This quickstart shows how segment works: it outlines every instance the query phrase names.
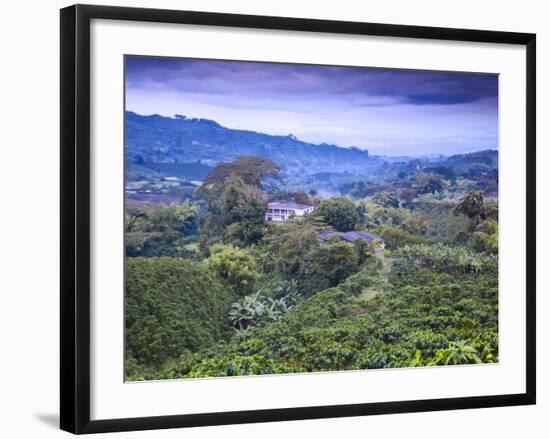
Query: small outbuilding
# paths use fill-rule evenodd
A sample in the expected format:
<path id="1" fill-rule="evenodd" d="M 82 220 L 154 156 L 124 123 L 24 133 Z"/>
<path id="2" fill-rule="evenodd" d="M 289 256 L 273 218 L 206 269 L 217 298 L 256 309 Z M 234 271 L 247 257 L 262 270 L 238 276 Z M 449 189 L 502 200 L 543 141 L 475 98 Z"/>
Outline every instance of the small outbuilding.
<path id="1" fill-rule="evenodd" d="M 180 180 L 180 178 L 176 176 L 167 176 L 162 178 L 162 181 L 171 182 L 179 182 Z"/>
<path id="2" fill-rule="evenodd" d="M 328 242 L 330 238 L 336 235 L 341 239 L 348 242 L 352 243 L 356 239 L 361 239 L 369 244 L 376 241 L 380 243 L 380 248 L 384 248 L 385 243 L 384 239 L 373 234 L 368 232 L 360 231 L 356 231 L 340 232 L 333 230 L 326 230 L 319 232 L 319 242 Z"/>

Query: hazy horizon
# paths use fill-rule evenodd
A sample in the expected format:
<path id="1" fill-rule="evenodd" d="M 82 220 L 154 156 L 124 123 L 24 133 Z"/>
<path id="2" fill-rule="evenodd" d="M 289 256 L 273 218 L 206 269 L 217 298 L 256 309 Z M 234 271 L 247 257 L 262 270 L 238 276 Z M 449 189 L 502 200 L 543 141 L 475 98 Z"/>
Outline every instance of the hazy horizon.
<path id="1" fill-rule="evenodd" d="M 126 79 L 126 110 L 143 115 L 157 114 L 172 118 L 177 114 L 192 118 L 212 119 L 225 127 L 282 136 L 292 134 L 302 141 L 315 144 L 328 143 L 343 147 L 356 147 L 369 150 L 374 155 L 399 156 L 415 156 L 450 155 L 498 148 L 498 75 L 494 74 L 399 70 L 367 67 L 343 67 L 232 61 L 127 56 L 125 61 Z"/>
<path id="2" fill-rule="evenodd" d="M 498 151 L 498 148 L 485 148 L 466 151 L 459 153 L 451 153 L 447 154 L 439 153 L 417 154 L 411 153 L 398 154 L 387 153 L 377 153 L 376 151 L 368 150 L 368 148 L 363 148 L 369 151 L 369 155 L 385 157 L 392 157 L 396 158 L 401 157 L 417 158 L 428 157 L 446 156 L 446 157 L 457 154 L 466 154 L 491 150 Z M 132 112 L 141 117 L 160 116 L 176 120 L 178 116 L 184 116 L 188 119 L 195 119 L 210 120 L 220 124 L 223 128 L 241 130 L 255 132 L 262 134 L 267 134 L 275 136 L 287 136 L 293 133 L 285 134 L 284 133 L 276 134 L 266 133 L 253 130 L 232 127 L 224 125 L 213 119 L 199 116 L 197 117 L 180 114 L 166 115 L 162 115 L 157 113 L 143 114 Z M 316 145 L 327 144 L 327 142 L 313 143 L 300 138 L 296 136 L 298 141 L 302 141 Z M 352 148 L 356 146 L 339 145 L 335 144 L 333 145 L 343 148 Z M 125 110 L 131 112 L 131 110 Z"/>

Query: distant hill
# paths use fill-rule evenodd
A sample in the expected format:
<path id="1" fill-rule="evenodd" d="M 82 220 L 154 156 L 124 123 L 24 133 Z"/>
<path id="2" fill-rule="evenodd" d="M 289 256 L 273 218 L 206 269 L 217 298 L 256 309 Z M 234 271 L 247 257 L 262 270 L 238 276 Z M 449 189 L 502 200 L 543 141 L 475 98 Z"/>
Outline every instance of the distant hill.
<path id="1" fill-rule="evenodd" d="M 148 168 L 161 168 L 167 165 L 154 165 L 161 163 L 199 163 L 206 166 L 213 166 L 222 161 L 227 162 L 243 155 L 268 158 L 281 166 L 286 176 L 300 176 L 323 172 L 364 172 L 377 167 L 380 163 L 380 159 L 370 159 L 368 151 L 353 147 L 345 148 L 329 144 L 313 144 L 301 141 L 291 134 L 287 136 L 278 136 L 243 130 L 225 128 L 213 120 L 190 118 L 179 115 L 171 118 L 158 115 L 144 116 L 131 112 L 126 112 L 125 141 L 127 159 L 129 163 L 135 163 Z M 172 170 L 177 171 L 177 165 Z"/>
<path id="2" fill-rule="evenodd" d="M 488 170 L 493 169 L 498 169 L 498 150 L 486 150 L 469 153 L 449 156 L 445 161 L 445 164 L 461 171 L 467 170 L 473 166 L 483 167 Z"/>
<path id="3" fill-rule="evenodd" d="M 473 152 L 448 156 L 428 157 L 400 157 L 399 161 L 388 160 L 388 157 L 383 156 L 377 157 L 387 162 L 388 166 L 383 171 L 386 176 L 396 175 L 401 172 L 415 173 L 418 172 L 441 172 L 446 168 L 458 176 L 474 173 L 480 173 L 492 171 L 498 171 L 498 150 L 492 150 L 491 149 Z M 444 171 L 442 175 L 447 175 Z"/>
<path id="4" fill-rule="evenodd" d="M 298 188 L 306 191 L 314 190 L 326 196 L 339 194 L 342 186 L 358 182 L 382 183 L 411 174 L 422 172 L 436 172 L 448 178 L 461 176 L 476 180 L 498 181 L 498 150 L 488 150 L 450 156 L 418 157 L 398 157 L 370 156 L 368 151 L 352 147 L 346 148 L 328 144 L 314 144 L 301 141 L 292 135 L 278 136 L 251 131 L 226 128 L 212 120 L 189 118 L 177 114 L 174 118 L 156 115 L 144 116 L 131 112 L 126 112 L 125 140 L 126 152 L 126 176 L 128 181 L 149 180 L 160 177 L 176 176 L 186 180 L 204 180 L 210 171 L 219 163 L 232 161 L 241 156 L 259 156 L 273 161 L 281 167 L 281 175 L 287 188 Z M 275 186 L 279 186 L 279 182 L 265 182 Z"/>

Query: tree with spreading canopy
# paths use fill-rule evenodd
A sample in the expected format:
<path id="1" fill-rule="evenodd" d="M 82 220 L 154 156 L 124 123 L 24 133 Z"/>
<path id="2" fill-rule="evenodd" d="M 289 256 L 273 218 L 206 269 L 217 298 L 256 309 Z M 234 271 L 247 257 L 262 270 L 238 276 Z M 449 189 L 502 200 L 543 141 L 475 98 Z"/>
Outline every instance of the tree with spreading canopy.
<path id="1" fill-rule="evenodd" d="M 222 190 L 227 179 L 232 175 L 236 175 L 240 177 L 244 183 L 258 188 L 262 188 L 262 180 L 266 178 L 274 178 L 280 180 L 279 172 L 281 168 L 276 163 L 264 158 L 253 156 L 242 156 L 231 162 L 220 164 L 209 173 L 200 190 L 211 190 L 218 191 Z"/>
<path id="2" fill-rule="evenodd" d="M 316 214 L 322 216 L 327 224 L 333 227 L 338 231 L 349 231 L 354 229 L 359 220 L 359 214 L 353 202 L 347 198 L 339 197 L 327 199 L 320 202 L 315 211 Z"/>
<path id="3" fill-rule="evenodd" d="M 127 256 L 173 256 L 185 254 L 184 246 L 186 238 L 197 234 L 198 228 L 198 209 L 196 205 L 192 205 L 188 200 L 181 204 L 177 204 L 153 206 L 140 206 L 128 204 L 125 216 L 125 247 Z"/>

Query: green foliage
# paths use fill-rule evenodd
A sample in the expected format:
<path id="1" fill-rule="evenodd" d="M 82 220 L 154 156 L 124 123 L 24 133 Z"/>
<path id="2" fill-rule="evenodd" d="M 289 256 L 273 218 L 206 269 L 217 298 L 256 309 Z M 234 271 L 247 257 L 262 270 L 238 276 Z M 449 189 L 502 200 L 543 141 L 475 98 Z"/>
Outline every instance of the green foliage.
<path id="1" fill-rule="evenodd" d="M 457 364 L 484 363 L 498 361 L 497 278 L 493 275 L 480 275 L 436 273 L 423 267 L 406 276 L 392 276 L 391 285 L 387 286 L 381 272 L 380 262 L 373 258 L 357 273 L 338 286 L 318 293 L 288 311 L 275 321 L 264 325 L 249 328 L 243 336 L 234 338 L 231 342 L 208 349 L 194 356 L 179 372 L 181 377 L 192 377 L 301 372 Z M 386 289 L 385 293 L 371 298 L 364 298 L 364 292 L 374 288 Z"/>
<path id="2" fill-rule="evenodd" d="M 236 352 L 220 357 L 206 358 L 200 362 L 190 362 L 186 364 L 186 368 L 182 370 L 187 378 L 254 375 L 296 372 L 295 368 L 288 367 L 283 364 L 278 363 L 272 359 L 267 347 L 260 340 L 251 338 L 244 342 Z"/>
<path id="3" fill-rule="evenodd" d="M 312 205 L 313 202 L 309 195 L 302 190 L 278 190 L 280 191 L 270 192 L 269 195 L 269 201 L 278 201 L 293 202 L 299 204 Z M 314 192 L 310 195 L 315 195 L 315 190 Z"/>
<path id="4" fill-rule="evenodd" d="M 461 198 L 459 202 L 454 211 L 456 215 L 462 214 L 469 218 L 472 222 L 472 230 L 474 230 L 477 226 L 484 211 L 484 196 L 480 191 L 476 190 L 471 190 Z"/>
<path id="5" fill-rule="evenodd" d="M 132 182 L 145 179 L 150 180 L 163 177 L 176 176 L 182 179 L 199 180 L 203 180 L 213 168 L 198 161 L 194 162 L 147 162 L 142 155 L 138 154 L 135 158 L 135 163 L 129 162 L 125 163 L 125 174 L 127 182 Z"/>
<path id="6" fill-rule="evenodd" d="M 290 302 L 294 305 L 301 301 L 300 296 L 298 282 L 294 279 L 287 280 L 276 277 L 263 277 L 264 283 L 261 285 L 259 290 L 263 296 L 275 299 L 279 299 L 284 297 L 291 298 L 298 298 Z"/>
<path id="7" fill-rule="evenodd" d="M 224 183 L 221 201 L 221 207 L 220 211 L 222 223 L 227 226 L 240 220 L 240 208 L 243 203 L 242 196 L 242 191 L 245 185 L 242 179 L 237 174 L 231 174 Z"/>
<path id="8" fill-rule="evenodd" d="M 280 167 L 272 161 L 264 158 L 253 156 L 242 156 L 231 162 L 222 163 L 209 173 L 203 184 L 204 189 L 217 189 L 222 188 L 228 178 L 232 175 L 240 177 L 245 184 L 260 188 L 262 180 L 269 177 L 275 178 L 279 178 Z"/>
<path id="9" fill-rule="evenodd" d="M 204 264 L 184 259 L 166 257 L 158 258 L 136 258 L 126 258 L 126 293 L 125 297 L 126 353 L 134 370 L 142 366 L 159 366 L 169 359 L 177 357 L 187 350 L 196 351 L 228 336 L 229 332 L 225 320 L 225 312 L 235 297 Z"/>
<path id="10" fill-rule="evenodd" d="M 406 206 L 410 204 L 414 199 L 416 195 L 416 191 L 411 188 L 407 187 L 403 187 L 405 188 L 402 188 L 399 194 L 399 199 L 403 200 L 404 206 Z"/>
<path id="11" fill-rule="evenodd" d="M 255 198 L 253 198 L 244 204 L 241 210 L 241 215 L 240 226 L 242 237 L 242 241 L 247 244 L 257 243 L 263 236 L 265 228 L 264 226 L 265 210 L 265 206 L 263 202 Z"/>
<path id="12" fill-rule="evenodd" d="M 373 196 L 373 201 L 378 204 L 384 207 L 390 207 L 395 208 L 399 207 L 399 200 L 390 192 L 379 192 Z"/>
<path id="13" fill-rule="evenodd" d="M 212 269 L 230 286 L 234 293 L 240 296 L 245 296 L 253 291 L 255 282 L 259 279 L 256 262 L 252 256 L 245 250 L 229 245 L 214 244 L 209 248 L 210 254 L 206 261 L 209 267 Z"/>
<path id="14" fill-rule="evenodd" d="M 431 222 L 427 214 L 420 212 L 411 212 L 406 218 L 402 225 L 403 229 L 409 233 L 416 235 L 425 236 L 428 230 L 429 226 Z"/>
<path id="15" fill-rule="evenodd" d="M 404 230 L 400 227 L 388 226 L 382 228 L 380 235 L 385 241 L 386 248 L 393 250 L 408 244 L 419 244 L 428 243 L 429 241 L 425 238 L 421 236 L 414 235 Z"/>
<path id="16" fill-rule="evenodd" d="M 339 241 L 338 242 L 321 244 L 317 250 L 309 255 L 308 259 L 309 265 L 308 273 L 311 281 L 315 281 L 316 285 L 321 285 L 321 288 L 309 288 L 312 290 L 335 286 L 349 276 L 357 271 L 358 267 L 358 259 L 353 245 L 347 242 Z"/>
<path id="17" fill-rule="evenodd" d="M 290 310 L 296 302 L 301 301 L 300 297 L 295 295 L 293 296 L 289 295 L 277 299 L 269 297 L 262 296 L 260 291 L 256 293 L 245 297 L 241 300 L 232 304 L 227 316 L 234 328 L 241 331 L 246 330 L 251 326 L 255 326 L 272 322 L 278 320 L 282 315 Z"/>
<path id="18" fill-rule="evenodd" d="M 360 238 L 356 238 L 353 242 L 353 246 L 355 253 L 355 259 L 359 267 L 365 263 L 370 256 L 371 258 L 374 253 L 374 246 L 364 240 Z"/>
<path id="19" fill-rule="evenodd" d="M 433 359 L 430 363 L 430 365 L 455 365 L 459 364 L 482 363 L 482 362 L 477 351 L 474 347 L 467 345 L 465 341 L 460 340 L 455 342 L 450 342 L 447 348 L 437 350 Z"/>
<path id="20" fill-rule="evenodd" d="M 465 247 L 450 247 L 440 243 L 432 245 L 419 244 L 407 245 L 399 248 L 393 252 L 394 260 L 401 266 L 416 266 L 428 267 L 436 271 L 442 272 L 475 273 L 488 272 L 497 273 L 498 263 L 497 257 L 493 254 L 486 255 L 477 253 Z"/>
<path id="21" fill-rule="evenodd" d="M 264 221 L 265 215 L 265 205 L 261 191 L 255 186 L 247 184 L 238 174 L 231 174 L 215 190 L 211 190 L 208 195 L 209 205 L 209 214 L 201 226 L 202 237 L 201 241 L 204 247 L 219 241 L 223 238 L 224 242 L 244 246 L 256 243 L 261 239 L 265 231 Z M 217 195 L 220 190 L 222 195 Z"/>
<path id="22" fill-rule="evenodd" d="M 498 362 L 498 218 L 496 161 L 492 151 L 433 161 L 386 162 L 369 170 L 369 182 L 357 171 L 345 173 L 323 171 L 310 176 L 284 175 L 292 182 L 281 190 L 278 165 L 262 157 L 242 157 L 214 168 L 194 195 L 194 201 L 168 206 L 128 205 L 126 214 L 126 255 L 147 257 L 128 258 L 126 302 L 126 377 L 130 380 L 300 372 Z M 315 212 L 302 219 L 279 223 L 265 222 L 265 200 L 283 200 L 315 205 Z M 386 251 L 359 238 L 350 244 L 336 236 L 321 244 L 318 232 L 331 228 L 339 231 L 368 230 L 384 238 Z M 141 172 L 150 164 L 141 151 L 133 157 L 132 172 Z M 355 198 L 312 199 L 306 194 L 325 196 L 336 187 Z M 151 176 L 145 173 L 143 187 L 174 182 L 147 181 Z M 222 129 L 210 121 L 198 121 L 208 130 Z M 308 182 L 302 187 L 295 186 L 297 181 Z M 168 155 L 165 144 L 157 147 Z"/>
<path id="23" fill-rule="evenodd" d="M 487 221 L 483 222 L 478 226 L 473 234 L 473 238 L 474 242 L 473 245 L 476 250 L 490 253 L 494 254 L 498 254 L 498 224 L 492 220 Z"/>
<path id="24" fill-rule="evenodd" d="M 428 218 L 428 222 L 425 236 L 449 243 L 458 244 L 465 244 L 464 239 L 455 239 L 460 235 L 464 235 L 467 241 L 470 237 L 470 221 L 466 216 L 453 214 L 456 206 L 456 201 L 452 200 L 442 200 L 428 199 L 424 196 L 421 197 L 417 197 L 413 203 L 414 212 L 420 212 Z"/>
<path id="25" fill-rule="evenodd" d="M 364 181 L 353 181 L 355 182 L 345 184 L 340 187 L 341 192 L 350 196 L 354 198 L 362 198 L 366 196 L 371 194 L 370 188 L 368 186 Z"/>
<path id="26" fill-rule="evenodd" d="M 198 208 L 187 201 L 179 205 L 173 204 L 168 206 L 162 205 L 152 207 L 128 205 L 126 210 L 125 223 L 125 247 L 127 256 L 190 256 L 184 245 L 188 242 L 187 238 L 191 237 L 197 233 L 198 219 Z"/>
<path id="27" fill-rule="evenodd" d="M 226 182 L 222 196 L 221 215 L 222 223 L 226 226 L 225 239 L 226 242 L 242 243 L 244 245 L 255 243 L 260 240 L 264 233 L 265 204 L 263 201 L 261 192 L 257 188 L 245 184 L 239 176 L 232 174 Z"/>
<path id="28" fill-rule="evenodd" d="M 307 260 L 307 256 L 316 250 L 319 246 L 318 232 L 315 227 L 304 221 L 299 222 L 288 222 L 280 224 L 272 225 L 270 232 L 264 237 L 263 241 L 266 246 L 267 253 L 263 265 L 263 270 L 273 272 L 277 274 L 286 280 L 294 279 L 299 285 L 303 284 L 306 276 Z"/>
<path id="29" fill-rule="evenodd" d="M 445 181 L 442 176 L 436 173 L 420 173 L 416 175 L 415 180 L 412 187 L 422 194 L 425 193 L 434 193 L 443 191 L 445 189 L 446 185 Z"/>
<path id="30" fill-rule="evenodd" d="M 395 226 L 403 224 L 410 215 L 409 209 L 399 208 L 383 207 L 371 202 L 365 200 L 359 204 L 365 206 L 366 214 L 366 218 L 365 225 L 369 227 L 386 226 Z"/>
<path id="31" fill-rule="evenodd" d="M 359 215 L 353 202 L 346 198 L 332 198 L 321 202 L 320 202 L 315 211 L 316 213 L 324 218 L 325 222 L 333 227 L 338 231 L 346 231 L 353 230 L 359 221 Z"/>

